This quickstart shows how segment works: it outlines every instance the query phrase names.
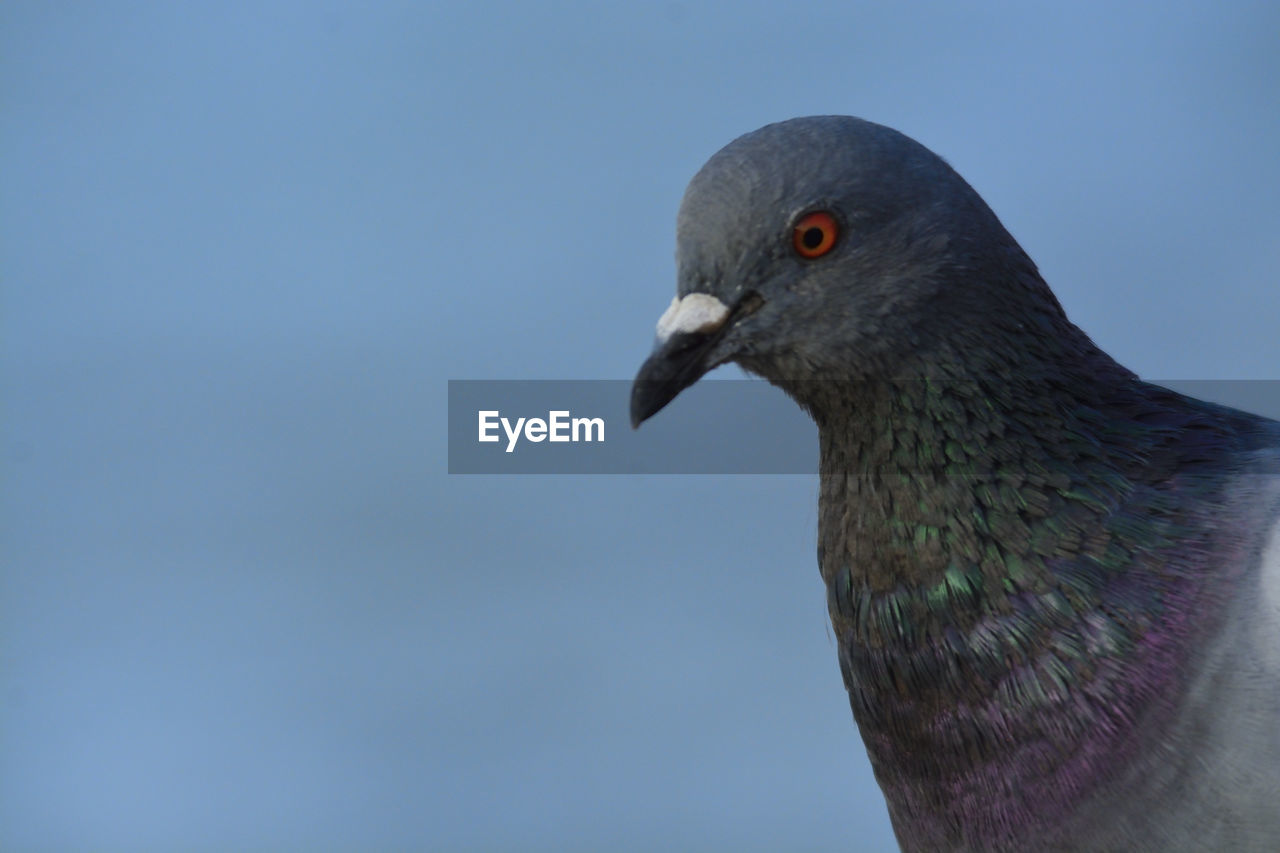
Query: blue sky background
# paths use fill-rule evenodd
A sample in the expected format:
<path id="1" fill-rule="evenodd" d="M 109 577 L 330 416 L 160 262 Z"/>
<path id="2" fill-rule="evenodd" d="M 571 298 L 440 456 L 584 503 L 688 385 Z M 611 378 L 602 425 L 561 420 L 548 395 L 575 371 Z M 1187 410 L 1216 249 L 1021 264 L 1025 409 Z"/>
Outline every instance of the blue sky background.
<path id="1" fill-rule="evenodd" d="M 674 291 L 673 219 L 685 181 L 724 142 L 765 123 L 807 113 L 850 113 L 895 126 L 941 153 L 978 189 L 1039 264 L 1074 320 L 1122 362 L 1150 378 L 1277 378 L 1280 248 L 1280 8 L 1273 4 L 641 4 L 7 3 L 0 7 L 0 329 L 3 503 L 0 575 L 0 850 L 891 850 L 889 821 L 846 705 L 814 557 L 816 482 L 806 477 L 451 477 L 446 474 L 446 381 L 451 378 L 630 378 L 649 348 L 653 324 Z"/>

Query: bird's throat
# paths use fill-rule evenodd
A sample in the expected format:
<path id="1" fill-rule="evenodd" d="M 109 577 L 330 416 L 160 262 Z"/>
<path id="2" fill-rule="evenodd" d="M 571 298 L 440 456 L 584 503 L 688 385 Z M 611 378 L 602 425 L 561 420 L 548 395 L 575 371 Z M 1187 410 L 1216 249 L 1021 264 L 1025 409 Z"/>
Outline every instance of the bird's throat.
<path id="1" fill-rule="evenodd" d="M 1211 546 L 1186 548 L 1201 530 L 1194 516 L 1167 508 L 1167 495 L 1141 479 L 1142 458 L 1118 456 L 1094 423 L 1112 419 L 1107 387 L 1095 386 L 1085 399 L 1067 400 L 1041 389 L 985 387 L 976 381 L 920 381 L 847 386 L 830 395 L 846 406 L 844 413 L 816 410 L 821 443 L 820 562 L 850 701 L 896 825 L 910 825 L 933 841 L 987 838 L 1072 813 L 1093 790 L 1090 781 L 1113 776 L 1137 746 L 1142 731 L 1159 731 L 1151 696 L 1178 692 L 1188 634 L 1197 631 L 1194 615 L 1211 592 L 1185 554 L 1205 554 Z"/>

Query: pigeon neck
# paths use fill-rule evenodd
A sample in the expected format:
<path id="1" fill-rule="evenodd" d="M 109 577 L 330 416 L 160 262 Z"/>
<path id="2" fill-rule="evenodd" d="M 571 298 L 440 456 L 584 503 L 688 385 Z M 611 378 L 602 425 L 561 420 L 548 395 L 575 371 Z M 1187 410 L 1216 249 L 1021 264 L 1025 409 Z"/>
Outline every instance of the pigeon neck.
<path id="1" fill-rule="evenodd" d="M 1121 772 L 1143 732 L 1160 731 L 1168 720 L 1137 716 L 1151 694 L 1177 692 L 1207 594 L 1197 564 L 1210 548 L 1185 546 L 1203 528 L 1193 500 L 1181 515 L 1170 510 L 1167 496 L 1142 487 L 1144 442 L 1158 440 L 1121 416 L 1122 403 L 1140 383 L 1090 344 L 1068 363 L 932 367 L 917 380 L 824 383 L 819 399 L 806 401 L 819 424 L 822 460 L 819 555 L 851 703 L 899 832 L 911 825 L 925 848 L 949 838 L 978 846 L 996 835 L 1072 813 L 1091 780 Z M 1108 654 L 1124 657 L 1123 668 L 1088 663 Z"/>

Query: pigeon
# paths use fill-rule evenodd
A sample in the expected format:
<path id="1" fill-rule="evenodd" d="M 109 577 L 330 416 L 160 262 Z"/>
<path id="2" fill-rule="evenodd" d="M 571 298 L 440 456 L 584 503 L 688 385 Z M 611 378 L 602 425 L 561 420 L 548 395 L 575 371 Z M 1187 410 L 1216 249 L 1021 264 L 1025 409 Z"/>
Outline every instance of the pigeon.
<path id="1" fill-rule="evenodd" d="M 1280 423 L 1146 383 L 1098 348 L 1066 315 L 1033 263 L 983 200 L 942 158 L 896 130 L 852 117 L 824 116 L 781 121 L 740 137 L 712 156 L 688 185 L 677 219 L 678 294 L 658 324 L 657 344 L 632 385 L 631 417 L 637 427 L 713 367 L 731 362 L 779 387 L 813 418 L 819 437 L 819 562 L 844 685 L 900 846 L 909 851 L 1280 850 Z"/>

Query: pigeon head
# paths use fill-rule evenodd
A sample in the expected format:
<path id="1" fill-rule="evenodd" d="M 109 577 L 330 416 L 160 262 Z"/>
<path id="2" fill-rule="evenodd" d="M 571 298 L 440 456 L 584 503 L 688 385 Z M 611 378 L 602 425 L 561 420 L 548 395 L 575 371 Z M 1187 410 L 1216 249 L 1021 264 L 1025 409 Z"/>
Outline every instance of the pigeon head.
<path id="1" fill-rule="evenodd" d="M 1035 326 L 1060 334 L 1069 324 L 1032 263 L 976 192 L 941 158 L 896 130 L 852 117 L 824 116 L 795 119 L 771 125 L 736 139 L 712 157 L 690 182 L 678 215 L 678 295 L 658 324 L 658 346 L 638 374 L 632 397 L 632 424 L 643 422 L 710 369 L 731 361 L 793 392 L 799 380 L 878 378 L 911 375 L 922 362 L 964 359 L 966 351 L 990 350 L 991 334 L 1018 333 Z"/>

